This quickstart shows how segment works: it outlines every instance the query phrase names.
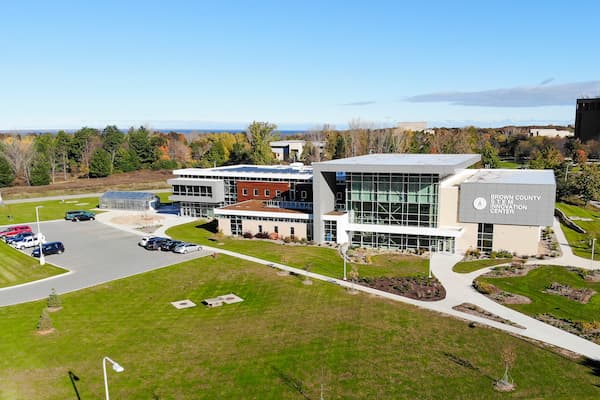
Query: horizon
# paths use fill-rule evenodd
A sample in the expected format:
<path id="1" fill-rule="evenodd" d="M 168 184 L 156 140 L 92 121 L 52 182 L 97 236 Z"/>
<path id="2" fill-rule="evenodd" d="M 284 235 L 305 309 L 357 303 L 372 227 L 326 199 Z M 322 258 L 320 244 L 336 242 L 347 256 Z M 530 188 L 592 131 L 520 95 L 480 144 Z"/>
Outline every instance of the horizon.
<path id="1" fill-rule="evenodd" d="M 404 4 L 383 0 L 367 7 L 361 2 L 305 2 L 298 4 L 263 1 L 256 3 L 198 4 L 190 0 L 173 4 L 133 1 L 125 3 L 108 0 L 102 3 L 36 2 L 34 6 L 14 3 L 4 6 L 0 39 L 4 62 L 0 67 L 0 82 L 4 95 L 0 100 L 0 131 L 74 129 L 84 126 L 151 126 L 157 129 L 244 129 L 251 120 L 274 122 L 281 130 L 308 130 L 327 123 L 341 130 L 351 121 L 361 120 L 370 126 L 391 127 L 402 121 L 428 121 L 430 127 L 497 127 L 513 125 L 573 125 L 577 97 L 600 96 L 600 79 L 597 70 L 600 55 L 595 50 L 595 16 L 600 15 L 600 3 L 582 0 L 575 8 L 570 4 L 541 2 L 472 4 L 467 2 L 450 3 Z M 569 54 L 579 54 L 582 62 Z"/>

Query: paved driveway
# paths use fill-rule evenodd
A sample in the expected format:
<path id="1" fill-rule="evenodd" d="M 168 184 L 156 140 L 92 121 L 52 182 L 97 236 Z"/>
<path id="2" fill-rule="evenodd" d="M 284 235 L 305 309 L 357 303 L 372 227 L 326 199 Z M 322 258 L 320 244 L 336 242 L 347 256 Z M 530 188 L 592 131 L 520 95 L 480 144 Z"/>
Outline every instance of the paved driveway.
<path id="1" fill-rule="evenodd" d="M 79 222 L 61 221 L 41 223 L 41 229 L 48 241 L 63 241 L 66 250 L 63 254 L 46 256 L 46 262 L 66 268 L 72 272 L 54 278 L 22 285 L 16 287 L 0 289 L 0 306 L 15 304 L 40 299 L 46 297 L 54 287 L 59 294 L 76 290 L 151 270 L 209 254 L 209 250 L 182 255 L 169 252 L 148 251 L 137 245 L 140 236 L 111 227 L 96 221 Z M 29 248 L 26 253 L 32 253 Z"/>

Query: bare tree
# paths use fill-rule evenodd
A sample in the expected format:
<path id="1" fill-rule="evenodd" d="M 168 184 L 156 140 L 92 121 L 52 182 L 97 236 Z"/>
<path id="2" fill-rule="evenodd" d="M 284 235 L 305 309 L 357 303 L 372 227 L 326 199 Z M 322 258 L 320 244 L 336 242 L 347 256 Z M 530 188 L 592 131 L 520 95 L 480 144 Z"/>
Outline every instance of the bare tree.
<path id="1" fill-rule="evenodd" d="M 34 155 L 35 155 L 32 136 L 21 137 L 19 134 L 15 136 L 11 136 L 5 139 L 3 146 L 0 146 L 0 151 L 7 160 L 15 176 L 23 178 L 30 185 L 30 170 Z"/>

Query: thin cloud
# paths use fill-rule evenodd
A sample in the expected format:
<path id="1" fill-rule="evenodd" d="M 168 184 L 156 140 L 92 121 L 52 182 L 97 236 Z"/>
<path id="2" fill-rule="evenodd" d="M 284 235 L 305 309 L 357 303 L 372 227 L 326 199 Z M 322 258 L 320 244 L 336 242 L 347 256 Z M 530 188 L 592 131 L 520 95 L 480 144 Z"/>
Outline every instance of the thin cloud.
<path id="1" fill-rule="evenodd" d="M 533 107 L 574 105 L 577 98 L 595 96 L 600 95 L 600 81 L 588 81 L 563 84 L 530 86 L 486 90 L 482 91 L 468 92 L 453 91 L 432 93 L 408 97 L 406 101 L 415 103 L 438 102 L 443 102 L 455 105 L 493 107 Z"/>
<path id="2" fill-rule="evenodd" d="M 354 102 L 344 103 L 340 105 L 342 106 L 362 106 L 371 105 L 377 103 L 374 101 L 356 101 L 358 102 Z"/>
<path id="3" fill-rule="evenodd" d="M 539 86 L 543 86 L 548 84 L 554 81 L 554 78 L 548 78 L 539 83 Z"/>

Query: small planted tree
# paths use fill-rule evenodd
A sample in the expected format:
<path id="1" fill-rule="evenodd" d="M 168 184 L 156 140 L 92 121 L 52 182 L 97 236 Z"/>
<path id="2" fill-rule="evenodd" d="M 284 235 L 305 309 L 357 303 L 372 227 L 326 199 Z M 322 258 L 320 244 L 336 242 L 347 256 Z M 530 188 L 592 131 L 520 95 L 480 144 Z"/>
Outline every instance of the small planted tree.
<path id="1" fill-rule="evenodd" d="M 61 301 L 59 296 L 54 288 L 52 288 L 52 290 L 48 297 L 47 302 L 47 306 L 50 312 L 55 311 L 57 311 L 61 309 Z"/>
<path id="2" fill-rule="evenodd" d="M 48 313 L 47 309 L 43 309 L 38 321 L 36 328 L 37 328 L 37 332 L 42 335 L 45 334 L 51 333 L 54 329 L 53 327 L 53 323 Z"/>
<path id="3" fill-rule="evenodd" d="M 359 277 L 359 274 L 358 269 L 356 265 L 353 265 L 351 270 L 349 273 L 349 275 L 351 283 L 351 288 L 349 292 L 349 293 L 354 294 L 358 293 L 354 286 L 358 281 Z"/>
<path id="4" fill-rule="evenodd" d="M 514 347 L 510 346 L 507 346 L 502 349 L 501 356 L 505 368 L 503 377 L 495 383 L 496 390 L 503 391 L 512 391 L 515 389 L 515 385 L 512 376 L 510 375 L 510 371 L 513 367 L 515 363 L 516 359 L 516 353 Z"/>
<path id="5" fill-rule="evenodd" d="M 312 281 L 309 276 L 305 276 L 303 282 L 303 284 L 308 285 L 312 285 Z M 303 268 L 305 272 L 310 272 L 310 270 L 312 267 L 312 263 L 310 262 L 305 264 L 304 268 Z"/>

